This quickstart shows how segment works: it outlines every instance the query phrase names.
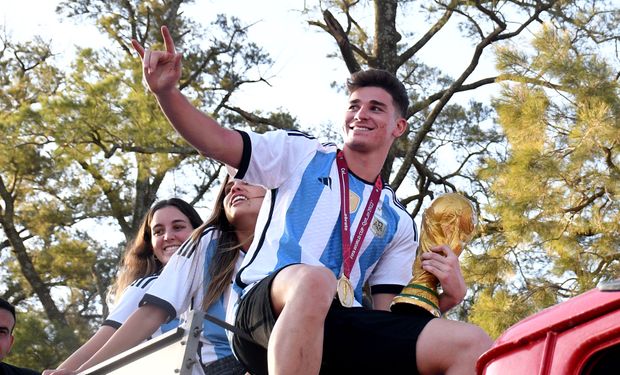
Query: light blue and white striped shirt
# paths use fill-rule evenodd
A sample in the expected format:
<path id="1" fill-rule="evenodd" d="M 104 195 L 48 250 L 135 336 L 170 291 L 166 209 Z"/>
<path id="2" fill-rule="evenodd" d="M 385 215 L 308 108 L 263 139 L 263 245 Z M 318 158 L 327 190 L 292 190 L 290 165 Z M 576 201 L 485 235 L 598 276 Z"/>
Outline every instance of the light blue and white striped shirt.
<path id="1" fill-rule="evenodd" d="M 265 186 L 269 191 L 263 202 L 256 227 L 254 240 L 235 279 L 234 291 L 242 297 L 251 286 L 273 272 L 291 264 L 300 263 L 326 266 L 339 278 L 343 271 L 340 210 L 341 196 L 337 168 L 335 160 L 338 149 L 334 144 L 323 144 L 302 132 L 277 130 L 263 134 L 240 132 L 244 142 L 243 156 L 236 177 L 253 184 Z M 350 275 L 350 279 L 355 289 L 355 305 L 361 305 L 363 284 L 368 281 L 373 291 L 381 293 L 399 293 L 401 289 L 410 279 L 417 246 L 417 233 L 413 221 L 390 187 L 384 184 L 373 219 Z M 374 184 L 349 173 L 350 208 L 352 236 L 358 226 Z M 228 321 L 234 318 L 229 314 Z"/>

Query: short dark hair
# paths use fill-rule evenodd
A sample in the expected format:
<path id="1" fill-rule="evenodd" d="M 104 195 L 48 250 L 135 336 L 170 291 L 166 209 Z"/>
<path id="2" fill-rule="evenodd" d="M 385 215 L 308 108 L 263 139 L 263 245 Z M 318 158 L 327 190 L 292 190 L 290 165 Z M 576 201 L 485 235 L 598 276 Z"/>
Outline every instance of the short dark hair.
<path id="1" fill-rule="evenodd" d="M 409 106 L 409 100 L 406 89 L 402 82 L 393 74 L 385 70 L 379 69 L 370 69 L 354 72 L 347 81 L 347 88 L 350 94 L 356 90 L 363 87 L 378 87 L 383 89 L 391 95 L 395 106 L 403 118 L 406 118 L 407 110 Z"/>
<path id="2" fill-rule="evenodd" d="M 16 321 L 16 317 L 15 308 L 12 304 L 5 300 L 1 298 L 0 299 L 0 309 L 4 309 L 9 311 L 12 315 L 14 319 L 14 324 L 12 329 L 11 327 L 11 333 L 15 325 Z"/>

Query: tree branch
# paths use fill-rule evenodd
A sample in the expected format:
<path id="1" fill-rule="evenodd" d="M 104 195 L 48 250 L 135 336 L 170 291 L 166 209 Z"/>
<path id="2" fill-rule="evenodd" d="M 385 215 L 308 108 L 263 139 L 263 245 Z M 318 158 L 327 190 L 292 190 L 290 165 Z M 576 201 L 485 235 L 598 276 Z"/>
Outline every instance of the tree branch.
<path id="1" fill-rule="evenodd" d="M 366 53 L 358 48 L 352 46 L 347 35 L 342 27 L 329 10 L 325 10 L 323 14 L 325 22 L 325 28 L 329 34 L 333 36 L 340 50 L 343 59 L 350 73 L 353 73 L 360 70 L 361 68 L 354 55 L 354 51 L 364 59 L 369 59 Z"/>
<path id="2" fill-rule="evenodd" d="M 452 15 L 455 7 L 458 5 L 459 0 L 451 0 L 450 4 L 448 4 L 446 11 L 438 21 L 433 25 L 429 29 L 415 44 L 406 50 L 401 54 L 397 63 L 397 66 L 401 66 L 407 62 L 410 59 L 430 41 L 434 35 L 438 32 L 445 26 Z"/>

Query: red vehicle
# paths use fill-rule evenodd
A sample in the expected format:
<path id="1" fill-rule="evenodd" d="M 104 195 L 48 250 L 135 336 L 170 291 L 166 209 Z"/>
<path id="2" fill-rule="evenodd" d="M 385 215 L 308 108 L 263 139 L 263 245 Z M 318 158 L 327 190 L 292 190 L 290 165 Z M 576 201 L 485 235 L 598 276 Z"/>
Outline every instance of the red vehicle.
<path id="1" fill-rule="evenodd" d="M 477 365 L 477 374 L 483 375 L 592 375 L 613 374 L 620 375 L 620 279 L 543 310 L 521 321 L 510 328 L 499 337 L 491 348 L 479 358 Z"/>

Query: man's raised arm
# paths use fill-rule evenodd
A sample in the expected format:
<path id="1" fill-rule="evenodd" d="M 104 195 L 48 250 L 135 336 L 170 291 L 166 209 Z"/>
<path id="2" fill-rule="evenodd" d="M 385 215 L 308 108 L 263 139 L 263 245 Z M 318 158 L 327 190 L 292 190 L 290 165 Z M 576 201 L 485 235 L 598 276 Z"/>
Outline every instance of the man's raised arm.
<path id="1" fill-rule="evenodd" d="M 196 149 L 203 154 L 233 167 L 238 167 L 241 160 L 243 145 L 240 134 L 235 131 L 224 128 L 214 120 L 193 106 L 177 87 L 181 74 L 181 54 L 176 52 L 173 40 L 167 27 L 162 25 L 161 31 L 165 46 L 165 51 L 156 51 L 145 49 L 136 40 L 132 40 L 132 45 L 142 59 L 144 79 L 156 97 L 163 112 L 177 132 Z"/>

